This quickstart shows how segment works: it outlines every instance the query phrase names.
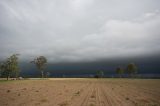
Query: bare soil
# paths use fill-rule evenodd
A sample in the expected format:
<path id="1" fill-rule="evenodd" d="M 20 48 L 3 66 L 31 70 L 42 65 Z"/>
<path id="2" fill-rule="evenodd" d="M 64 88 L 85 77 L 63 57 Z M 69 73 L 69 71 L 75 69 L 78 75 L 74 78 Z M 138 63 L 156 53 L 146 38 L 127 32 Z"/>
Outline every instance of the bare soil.
<path id="1" fill-rule="evenodd" d="M 0 82 L 0 106 L 160 106 L 160 79 L 117 79 L 87 79 L 81 78 L 83 79 L 71 78 L 66 79 L 64 78 L 52 78 L 54 79 L 42 80 L 22 80 L 16 81 Z"/>

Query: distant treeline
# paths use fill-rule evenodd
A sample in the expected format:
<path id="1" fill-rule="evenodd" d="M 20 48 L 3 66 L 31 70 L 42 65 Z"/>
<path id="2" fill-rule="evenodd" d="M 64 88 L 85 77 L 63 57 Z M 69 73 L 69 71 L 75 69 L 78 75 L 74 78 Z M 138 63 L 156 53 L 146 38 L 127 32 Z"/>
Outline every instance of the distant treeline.
<path id="1" fill-rule="evenodd" d="M 49 72 L 45 71 L 46 67 L 47 69 L 46 63 L 47 65 L 47 58 L 43 56 L 38 56 L 40 57 L 37 57 L 33 60 L 28 62 L 35 64 L 35 65 L 40 72 L 42 74 L 36 75 L 22 75 L 22 76 L 27 78 L 30 77 L 39 77 L 46 78 L 51 77 L 60 78 L 58 77 L 69 78 L 75 77 L 84 78 L 107 78 L 126 78 L 160 78 L 160 75 L 150 74 L 138 74 L 138 68 L 135 63 L 129 63 L 125 68 L 121 66 L 119 66 L 116 68 L 115 69 L 116 74 L 110 74 L 104 73 L 104 71 L 103 70 L 99 70 L 93 74 L 74 75 L 66 75 L 64 74 L 60 75 L 56 75 L 56 73 L 54 73 L 54 75 Z M 0 68 L 0 77 L 6 77 L 7 79 L 7 80 L 11 77 L 16 78 L 20 77 L 19 72 L 20 74 L 19 61 L 19 54 L 13 54 L 8 58 L 2 62 L 1 61 Z"/>

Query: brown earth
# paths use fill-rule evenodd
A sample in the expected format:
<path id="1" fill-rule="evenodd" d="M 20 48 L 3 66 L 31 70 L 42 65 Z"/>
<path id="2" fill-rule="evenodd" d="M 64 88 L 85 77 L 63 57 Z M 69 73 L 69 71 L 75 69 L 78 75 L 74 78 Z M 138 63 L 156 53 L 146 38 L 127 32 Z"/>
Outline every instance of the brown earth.
<path id="1" fill-rule="evenodd" d="M 159 79 L 155 80 L 151 79 L 75 79 L 77 78 L 72 79 L 58 78 L 60 79 L 52 78 L 54 79 L 42 80 L 28 80 L 10 81 L 0 82 L 0 106 L 160 106 L 160 81 Z"/>

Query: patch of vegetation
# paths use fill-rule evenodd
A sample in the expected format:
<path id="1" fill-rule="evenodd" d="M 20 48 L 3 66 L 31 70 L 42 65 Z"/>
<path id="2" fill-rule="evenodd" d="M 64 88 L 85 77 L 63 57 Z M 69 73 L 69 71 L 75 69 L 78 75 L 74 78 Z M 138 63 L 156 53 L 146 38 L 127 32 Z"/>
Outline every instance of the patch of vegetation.
<path id="1" fill-rule="evenodd" d="M 27 88 L 23 88 L 22 90 L 27 90 Z"/>
<path id="2" fill-rule="evenodd" d="M 95 106 L 95 104 L 91 103 L 90 106 Z"/>
<path id="3" fill-rule="evenodd" d="M 40 102 L 47 102 L 49 100 L 45 99 L 41 99 Z"/>
<path id="4" fill-rule="evenodd" d="M 77 91 L 75 94 L 76 96 L 79 95 L 80 95 L 80 91 Z"/>
<path id="5" fill-rule="evenodd" d="M 13 80 L 0 80 L 0 84 L 1 83 L 13 82 Z"/>
<path id="6" fill-rule="evenodd" d="M 126 96 L 126 100 L 129 100 L 128 96 L 127 98 Z"/>
<path id="7" fill-rule="evenodd" d="M 7 90 L 7 93 L 12 92 L 9 90 Z"/>
<path id="8" fill-rule="evenodd" d="M 91 98 L 95 98 L 95 95 L 91 95 Z"/>

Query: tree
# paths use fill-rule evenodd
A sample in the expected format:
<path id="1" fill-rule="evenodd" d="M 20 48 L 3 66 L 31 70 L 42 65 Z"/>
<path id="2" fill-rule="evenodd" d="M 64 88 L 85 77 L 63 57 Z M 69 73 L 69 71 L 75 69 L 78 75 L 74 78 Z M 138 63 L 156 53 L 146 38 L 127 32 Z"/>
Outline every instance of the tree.
<path id="1" fill-rule="evenodd" d="M 131 64 L 128 64 L 127 68 L 127 72 L 132 76 L 132 75 L 137 73 L 137 66 L 133 63 L 129 63 Z"/>
<path id="2" fill-rule="evenodd" d="M 97 71 L 96 75 L 94 76 L 97 78 L 102 78 L 104 76 L 104 72 L 102 71 Z"/>
<path id="3" fill-rule="evenodd" d="M 50 72 L 46 72 L 46 78 L 49 78 L 50 76 Z"/>
<path id="4" fill-rule="evenodd" d="M 116 69 L 116 73 L 119 74 L 119 77 L 122 77 L 122 75 L 124 72 L 124 71 L 121 67 L 117 67 Z"/>
<path id="5" fill-rule="evenodd" d="M 6 61 L 2 62 L 0 66 L 0 68 L 2 72 L 1 75 L 2 73 L 2 75 L 7 77 L 7 81 L 12 73 L 16 73 L 16 77 L 18 77 L 19 72 L 18 59 L 18 55 L 20 54 L 13 54 L 13 55 L 6 59 Z"/>
<path id="6" fill-rule="evenodd" d="M 38 56 L 40 57 L 35 58 L 33 62 L 32 60 L 31 63 L 34 63 L 38 69 L 39 70 L 41 71 L 41 76 L 43 79 L 44 75 L 44 70 L 47 63 L 47 59 L 43 56 Z"/>
<path id="7" fill-rule="evenodd" d="M 14 54 L 10 57 L 12 62 L 12 68 L 14 74 L 15 72 L 15 77 L 18 78 L 20 70 L 18 63 L 18 56 L 21 54 Z"/>

